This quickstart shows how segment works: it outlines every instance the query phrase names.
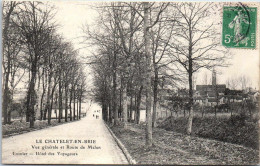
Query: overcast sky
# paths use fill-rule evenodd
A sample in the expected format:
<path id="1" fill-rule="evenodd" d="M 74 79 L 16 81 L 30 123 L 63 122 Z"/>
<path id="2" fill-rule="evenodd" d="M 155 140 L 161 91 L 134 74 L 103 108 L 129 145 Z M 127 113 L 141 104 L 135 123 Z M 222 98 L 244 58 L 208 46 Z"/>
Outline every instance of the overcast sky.
<path id="1" fill-rule="evenodd" d="M 81 28 L 83 24 L 91 25 L 95 20 L 97 16 L 95 10 L 91 9 L 90 5 L 95 2 L 77 1 L 79 2 L 65 1 L 57 1 L 53 3 L 57 6 L 57 13 L 56 18 L 57 22 L 61 25 L 59 32 L 63 34 L 66 39 L 72 41 L 74 44 L 75 48 L 81 48 L 80 42 L 79 38 L 82 36 L 82 32 Z M 248 76 L 252 83 L 252 87 L 258 89 L 259 79 L 259 50 L 239 49 L 234 49 L 234 48 L 230 51 L 234 54 L 231 60 L 230 59 L 231 66 L 221 69 L 223 70 L 218 70 L 219 74 L 217 76 L 217 80 L 219 84 L 224 84 L 228 78 L 233 78 L 238 77 L 243 75 Z M 204 73 L 208 73 L 208 78 L 211 78 L 211 71 L 206 70 L 202 70 L 197 74 L 197 84 L 202 84 L 203 77 Z M 83 49 L 81 53 L 88 57 L 88 51 Z M 258 27 L 258 33 L 259 31 L 259 25 Z M 86 71 L 89 71 L 88 67 Z"/>

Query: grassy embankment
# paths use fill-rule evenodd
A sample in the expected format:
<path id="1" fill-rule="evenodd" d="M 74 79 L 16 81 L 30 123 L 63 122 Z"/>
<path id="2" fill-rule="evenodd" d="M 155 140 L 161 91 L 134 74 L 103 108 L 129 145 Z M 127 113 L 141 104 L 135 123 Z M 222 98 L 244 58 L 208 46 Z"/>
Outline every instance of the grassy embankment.
<path id="1" fill-rule="evenodd" d="M 256 149 L 258 149 L 259 145 L 258 122 L 258 118 L 250 119 L 250 118 L 238 115 L 229 117 L 225 116 L 220 116 L 216 118 L 214 116 L 204 117 L 203 118 L 198 116 L 194 117 L 193 122 L 193 131 L 192 135 L 195 136 L 212 139 L 237 144 Z M 169 117 L 160 123 L 159 127 L 164 129 L 168 131 L 172 131 L 181 133 L 185 134 L 187 121 L 188 119 L 184 117 L 178 117 L 180 118 L 173 117 Z"/>
<path id="2" fill-rule="evenodd" d="M 35 121 L 34 128 L 30 128 L 29 126 L 29 122 L 22 121 L 22 122 L 19 120 L 14 121 L 10 124 L 2 125 L 2 133 L 3 137 L 7 137 L 10 136 L 24 133 L 28 132 L 45 128 L 55 126 L 66 123 L 70 122 L 71 121 L 65 122 L 65 121 L 63 118 L 59 124 L 58 121 L 59 120 L 53 119 L 51 121 L 51 125 L 48 125 L 48 124 L 47 120 L 41 120 L 43 121 L 37 120 Z"/>
<path id="3" fill-rule="evenodd" d="M 145 143 L 145 125 L 129 124 L 127 129 L 124 129 L 122 125 L 111 127 L 113 131 L 126 147 L 132 156 L 137 162 L 139 164 L 207 164 L 218 164 L 222 165 L 225 164 L 246 165 L 257 164 L 259 161 L 259 151 L 251 147 L 251 145 L 256 146 L 256 142 L 257 130 L 256 126 L 249 122 L 243 127 L 239 123 L 236 118 L 219 120 L 207 119 L 200 120 L 199 118 L 194 118 L 194 131 L 193 136 L 190 137 L 182 133 L 185 129 L 186 123 L 185 118 L 175 119 L 172 117 L 168 117 L 160 126 L 168 129 L 168 131 L 162 128 L 153 128 L 153 146 L 149 148 L 146 148 Z M 222 142 L 225 140 L 230 142 L 235 141 L 241 144 L 247 145 L 248 147 L 226 142 Z M 217 137 L 223 139 L 223 141 L 213 140 Z M 206 138 L 198 137 L 198 132 L 201 136 L 208 137 Z M 229 132 L 226 134 L 222 134 L 225 132 Z M 221 126 L 225 128 L 220 129 Z M 213 137 L 214 139 L 208 139 Z"/>

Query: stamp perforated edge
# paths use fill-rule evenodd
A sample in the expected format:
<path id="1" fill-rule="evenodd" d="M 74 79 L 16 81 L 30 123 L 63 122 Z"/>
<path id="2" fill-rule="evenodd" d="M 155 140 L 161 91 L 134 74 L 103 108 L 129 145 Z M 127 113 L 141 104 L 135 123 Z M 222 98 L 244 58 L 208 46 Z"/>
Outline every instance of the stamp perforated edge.
<path id="1" fill-rule="evenodd" d="M 223 45 L 222 45 L 223 25 L 221 27 L 222 28 L 221 31 L 221 39 L 220 43 L 222 46 L 230 49 L 239 49 L 254 50 L 258 50 L 260 46 L 259 45 L 260 41 L 259 43 L 259 28 L 260 24 L 259 20 L 260 16 L 259 11 L 260 13 L 260 3 L 258 2 L 216 2 L 219 3 L 221 5 L 220 14 L 222 21 L 223 19 L 223 8 L 226 7 L 234 7 L 240 5 L 242 5 L 239 3 L 243 3 L 242 4 L 250 7 L 255 7 L 257 8 L 256 19 L 256 39 L 255 43 L 256 47 L 254 48 L 250 48 L 234 47 L 227 47 Z M 221 23 L 223 24 L 223 22 Z"/>

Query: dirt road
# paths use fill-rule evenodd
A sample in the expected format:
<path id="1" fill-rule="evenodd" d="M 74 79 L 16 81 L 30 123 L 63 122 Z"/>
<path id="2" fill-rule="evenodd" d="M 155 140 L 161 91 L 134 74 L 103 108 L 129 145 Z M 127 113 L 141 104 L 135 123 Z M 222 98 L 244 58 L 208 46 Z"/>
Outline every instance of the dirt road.
<path id="1" fill-rule="evenodd" d="M 44 129 L 24 134 L 2 139 L 2 163 L 7 164 L 126 164 L 128 163 L 123 153 L 116 143 L 104 124 L 99 113 L 93 112 L 98 108 L 93 106 L 88 113 L 86 117 L 79 121 L 74 122 L 54 127 Z M 97 119 L 96 114 L 100 117 Z"/>

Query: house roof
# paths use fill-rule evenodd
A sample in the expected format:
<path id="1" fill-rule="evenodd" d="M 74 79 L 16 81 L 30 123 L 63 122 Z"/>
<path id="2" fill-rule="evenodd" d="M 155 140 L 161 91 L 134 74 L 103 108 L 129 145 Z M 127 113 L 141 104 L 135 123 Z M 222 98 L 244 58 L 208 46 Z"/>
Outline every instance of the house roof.
<path id="1" fill-rule="evenodd" d="M 228 95 L 240 95 L 244 93 L 240 90 L 234 90 L 226 89 L 225 94 Z"/>
<path id="2" fill-rule="evenodd" d="M 204 91 L 207 90 L 207 91 L 214 88 L 221 90 L 225 90 L 226 89 L 226 85 L 224 84 L 218 84 L 218 86 L 217 84 L 215 88 L 213 85 L 196 85 L 196 90 L 200 91 Z"/>

